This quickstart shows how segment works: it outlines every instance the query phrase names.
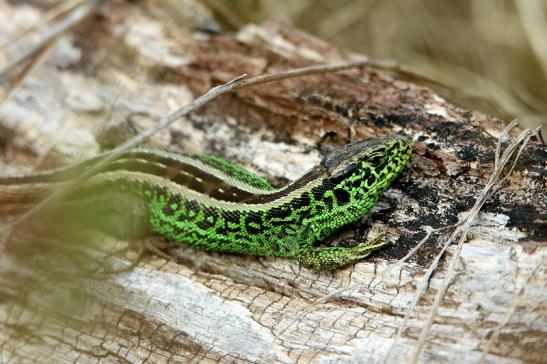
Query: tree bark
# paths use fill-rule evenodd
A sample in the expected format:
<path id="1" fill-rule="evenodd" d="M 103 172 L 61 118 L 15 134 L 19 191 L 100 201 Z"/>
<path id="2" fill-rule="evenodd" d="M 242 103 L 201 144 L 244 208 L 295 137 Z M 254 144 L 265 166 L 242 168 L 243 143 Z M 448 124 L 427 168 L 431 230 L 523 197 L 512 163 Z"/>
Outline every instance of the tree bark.
<path id="1" fill-rule="evenodd" d="M 399 134 L 414 140 L 414 154 L 409 166 L 385 194 L 364 223 L 351 226 L 333 238 L 332 244 L 365 239 L 365 228 L 382 226 L 393 244 L 364 261 L 332 273 L 315 273 L 290 260 L 209 253 L 184 246 L 168 250 L 175 262 L 148 253 L 136 267 L 107 277 L 76 276 L 77 263 L 57 260 L 55 247 L 25 247 L 23 260 L 17 246 L 4 247 L 0 273 L 0 362 L 282 362 L 381 362 L 386 358 L 422 278 L 449 233 L 435 234 L 407 263 L 394 265 L 425 236 L 427 227 L 438 228 L 454 224 L 470 209 L 493 171 L 496 145 L 504 124 L 492 117 L 452 105 L 428 89 L 370 66 L 346 71 L 301 77 L 249 88 L 220 97 L 150 140 L 149 145 L 188 152 L 208 152 L 229 158 L 280 185 L 294 179 L 319 162 L 329 150 L 364 137 Z M 196 33 L 158 17 L 143 3 L 111 2 L 59 39 L 45 61 L 2 106 L 0 123 L 3 171 L 27 173 L 39 158 L 61 164 L 118 143 L 211 88 L 242 74 L 259 75 L 315 64 L 355 60 L 361 56 L 338 49 L 297 30 L 275 24 L 247 27 L 235 35 Z M 501 330 L 483 360 L 493 363 L 546 362 L 546 209 L 547 148 L 531 140 L 510 176 L 488 201 L 472 225 L 450 285 L 432 325 L 419 362 L 478 362 L 498 324 Z M 387 362 L 406 362 L 411 355 L 456 247 L 447 250 Z M 25 12 L 43 17 L 44 9 L 0 3 L 0 30 L 5 33 L 19 25 Z M 350 285 L 355 287 L 303 311 L 323 296 Z M 515 309 L 505 325 L 505 314 Z M 51 273 L 37 277 L 37 272 Z"/>

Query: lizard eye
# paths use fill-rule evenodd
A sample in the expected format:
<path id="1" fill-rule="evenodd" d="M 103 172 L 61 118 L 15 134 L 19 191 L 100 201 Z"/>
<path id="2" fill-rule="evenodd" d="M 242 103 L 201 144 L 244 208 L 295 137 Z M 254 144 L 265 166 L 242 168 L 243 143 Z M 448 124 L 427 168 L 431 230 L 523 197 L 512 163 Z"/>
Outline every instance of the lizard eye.
<path id="1" fill-rule="evenodd" d="M 386 158 L 385 156 L 377 155 L 375 155 L 367 160 L 368 163 L 374 167 L 379 168 L 385 164 Z"/>

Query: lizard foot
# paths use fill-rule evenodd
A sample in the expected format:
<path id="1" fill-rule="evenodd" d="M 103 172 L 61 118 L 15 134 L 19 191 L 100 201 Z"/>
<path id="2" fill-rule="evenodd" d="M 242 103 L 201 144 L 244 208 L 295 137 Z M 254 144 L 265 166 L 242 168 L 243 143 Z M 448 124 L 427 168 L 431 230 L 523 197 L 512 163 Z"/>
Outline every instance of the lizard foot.
<path id="1" fill-rule="evenodd" d="M 317 271 L 332 271 L 349 264 L 357 262 L 369 256 L 374 251 L 383 247 L 388 244 L 388 243 L 381 234 L 371 240 L 363 243 L 361 243 L 354 247 L 335 247 L 313 248 L 308 251 L 302 252 L 298 259 L 304 266 L 311 268 Z"/>

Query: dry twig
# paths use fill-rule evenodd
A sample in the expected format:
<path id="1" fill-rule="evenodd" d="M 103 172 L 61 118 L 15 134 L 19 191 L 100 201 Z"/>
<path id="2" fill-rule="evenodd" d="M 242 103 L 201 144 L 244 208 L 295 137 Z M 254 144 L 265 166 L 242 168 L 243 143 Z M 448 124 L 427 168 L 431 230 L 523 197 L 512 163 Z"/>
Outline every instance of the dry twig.
<path id="1" fill-rule="evenodd" d="M 460 236 L 456 249 L 450 261 L 446 275 L 440 287 L 435 296 L 431 309 L 416 345 L 416 349 L 410 363 L 416 363 L 424 346 L 434 320 L 443 298 L 453 277 L 460 254 L 467 237 L 471 224 L 486 201 L 495 191 L 495 190 L 505 179 L 500 177 L 507 164 L 517 151 L 517 147 L 521 146 L 517 153 L 517 158 L 515 158 L 509 172 L 510 173 L 513 169 L 521 152 L 531 137 L 539 131 L 539 127 L 533 130 L 527 129 L 520 134 L 516 139 L 512 141 L 505 151 L 501 154 L 501 144 L 509 131 L 517 125 L 517 121 L 512 121 L 504 130 L 500 137 L 496 151 L 495 165 L 494 170 L 487 184 L 481 192 L 475 204 L 469 212 L 464 215 L 463 222 L 451 235 L 422 279 L 419 290 L 415 293 L 415 298 L 405 314 L 405 323 L 414 310 L 419 299 L 426 289 L 430 278 L 449 245 L 459 236 Z M 396 337 L 388 354 L 388 358 L 395 347 L 397 341 L 401 336 L 404 329 L 403 324 L 399 329 Z"/>
<path id="2" fill-rule="evenodd" d="M 384 364 L 388 361 L 406 325 L 420 298 L 427 288 L 429 280 L 431 276 L 437 267 L 440 260 L 451 243 L 461 234 L 461 237 L 454 260 L 455 262 L 468 231 L 471 223 L 482 207 L 485 201 L 489 198 L 511 173 L 518 159 L 529 139 L 540 130 L 537 128 L 531 131 L 527 129 L 501 154 L 501 145 L 506 135 L 512 128 L 516 126 L 517 122 L 513 120 L 505 129 L 500 137 L 496 150 L 495 157 L 495 166 L 494 171 L 487 186 L 482 191 L 474 207 L 459 221 L 455 224 L 436 229 L 429 229 L 422 240 L 402 258 L 385 268 L 380 274 L 382 276 L 403 263 L 416 253 L 430 237 L 434 234 L 440 233 L 447 230 L 456 228 L 426 272 L 417 291 L 411 304 L 405 314 L 404 320 L 384 360 Z M 297 317 L 291 321 L 288 325 L 278 333 L 282 335 L 308 312 L 314 307 L 350 290 L 358 289 L 365 284 L 359 283 L 342 288 L 323 296 L 315 301 L 299 312 Z M 510 169 L 504 177 L 500 179 L 500 176 L 510 159 L 515 154 L 516 148 L 521 145 Z M 453 266 L 451 265 L 447 278 L 453 274 Z M 446 280 L 446 289 L 450 280 Z M 429 329 L 422 331 L 427 333 Z"/>
<path id="3" fill-rule="evenodd" d="M 57 23 L 51 26 L 36 45 L 30 48 L 16 57 L 10 62 L 2 68 L 0 70 L 0 77 L 4 75 L 16 67 L 24 63 L 27 59 L 31 58 L 46 45 L 56 39 L 66 31 L 76 25 L 92 12 L 100 2 L 100 0 L 87 0 L 87 1 L 73 8 L 71 8 L 72 12 Z"/>
<path id="4" fill-rule="evenodd" d="M 182 117 L 198 109 L 210 101 L 219 96 L 240 89 L 266 83 L 278 81 L 289 78 L 299 77 L 314 74 L 331 72 L 368 65 L 377 63 L 375 61 L 363 60 L 364 61 L 350 62 L 328 65 L 318 65 L 299 68 L 273 74 L 269 74 L 246 79 L 247 75 L 242 75 L 224 84 L 212 88 L 204 94 L 170 114 L 161 118 L 155 126 L 145 130 L 131 139 L 115 148 L 103 159 L 88 169 L 78 177 L 68 183 L 61 189 L 51 195 L 12 223 L 10 231 L 6 235 L 2 242 L 4 245 L 11 239 L 18 226 L 63 196 L 74 186 L 97 172 L 108 163 L 115 159 L 129 149 L 137 146 L 142 143 L 161 130 L 178 120 Z"/>

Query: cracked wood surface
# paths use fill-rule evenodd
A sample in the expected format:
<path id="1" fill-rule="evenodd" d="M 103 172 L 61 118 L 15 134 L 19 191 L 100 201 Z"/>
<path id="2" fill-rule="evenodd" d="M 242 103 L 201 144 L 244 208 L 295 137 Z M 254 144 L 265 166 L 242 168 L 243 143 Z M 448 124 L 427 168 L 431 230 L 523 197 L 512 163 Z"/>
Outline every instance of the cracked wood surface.
<path id="1" fill-rule="evenodd" d="M 214 153 L 235 160 L 279 185 L 292 180 L 320 161 L 329 149 L 369 135 L 405 134 L 415 141 L 415 153 L 409 167 L 385 194 L 366 222 L 343 230 L 331 243 L 336 245 L 362 239 L 371 225 L 386 227 L 392 244 L 367 260 L 333 273 L 314 273 L 289 260 L 208 253 L 183 246 L 168 250 L 175 262 L 149 255 L 134 269 L 105 277 L 87 276 L 54 247 L 35 245 L 5 248 L 0 263 L 0 362 L 282 362 L 383 362 L 423 275 L 439 248 L 438 237 L 430 239 L 409 262 L 385 271 L 421 240 L 428 225 L 435 228 L 453 224 L 471 205 L 492 172 L 497 138 L 504 126 L 499 120 L 449 104 L 429 90 L 371 67 L 288 80 L 247 89 L 220 98 L 151 139 L 150 145 L 177 150 Z M 146 6 L 128 2 L 110 2 L 59 41 L 47 60 L 1 108 L 0 137 L 2 171 L 21 174 L 36 166 L 45 168 L 95 154 L 101 147 L 113 146 L 211 87 L 243 73 L 257 75 L 318 63 L 333 63 L 357 57 L 300 32 L 274 24 L 248 27 L 234 35 L 196 35 L 172 22 L 165 22 Z M 457 272 L 436 317 L 421 362 L 478 362 L 489 337 L 507 312 L 519 290 L 534 269 L 519 305 L 484 360 L 493 363 L 545 362 L 547 338 L 546 302 L 546 147 L 531 142 L 513 173 L 482 210 L 462 251 Z M 402 362 L 412 354 L 433 298 L 446 273 L 443 259 L 395 349 L 391 362 Z M 0 3 L 1 34 L 12 32 L 23 19 L 39 19 L 45 9 L 5 2 Z M 302 314 L 302 310 L 324 295 L 356 283 L 363 284 Z"/>

